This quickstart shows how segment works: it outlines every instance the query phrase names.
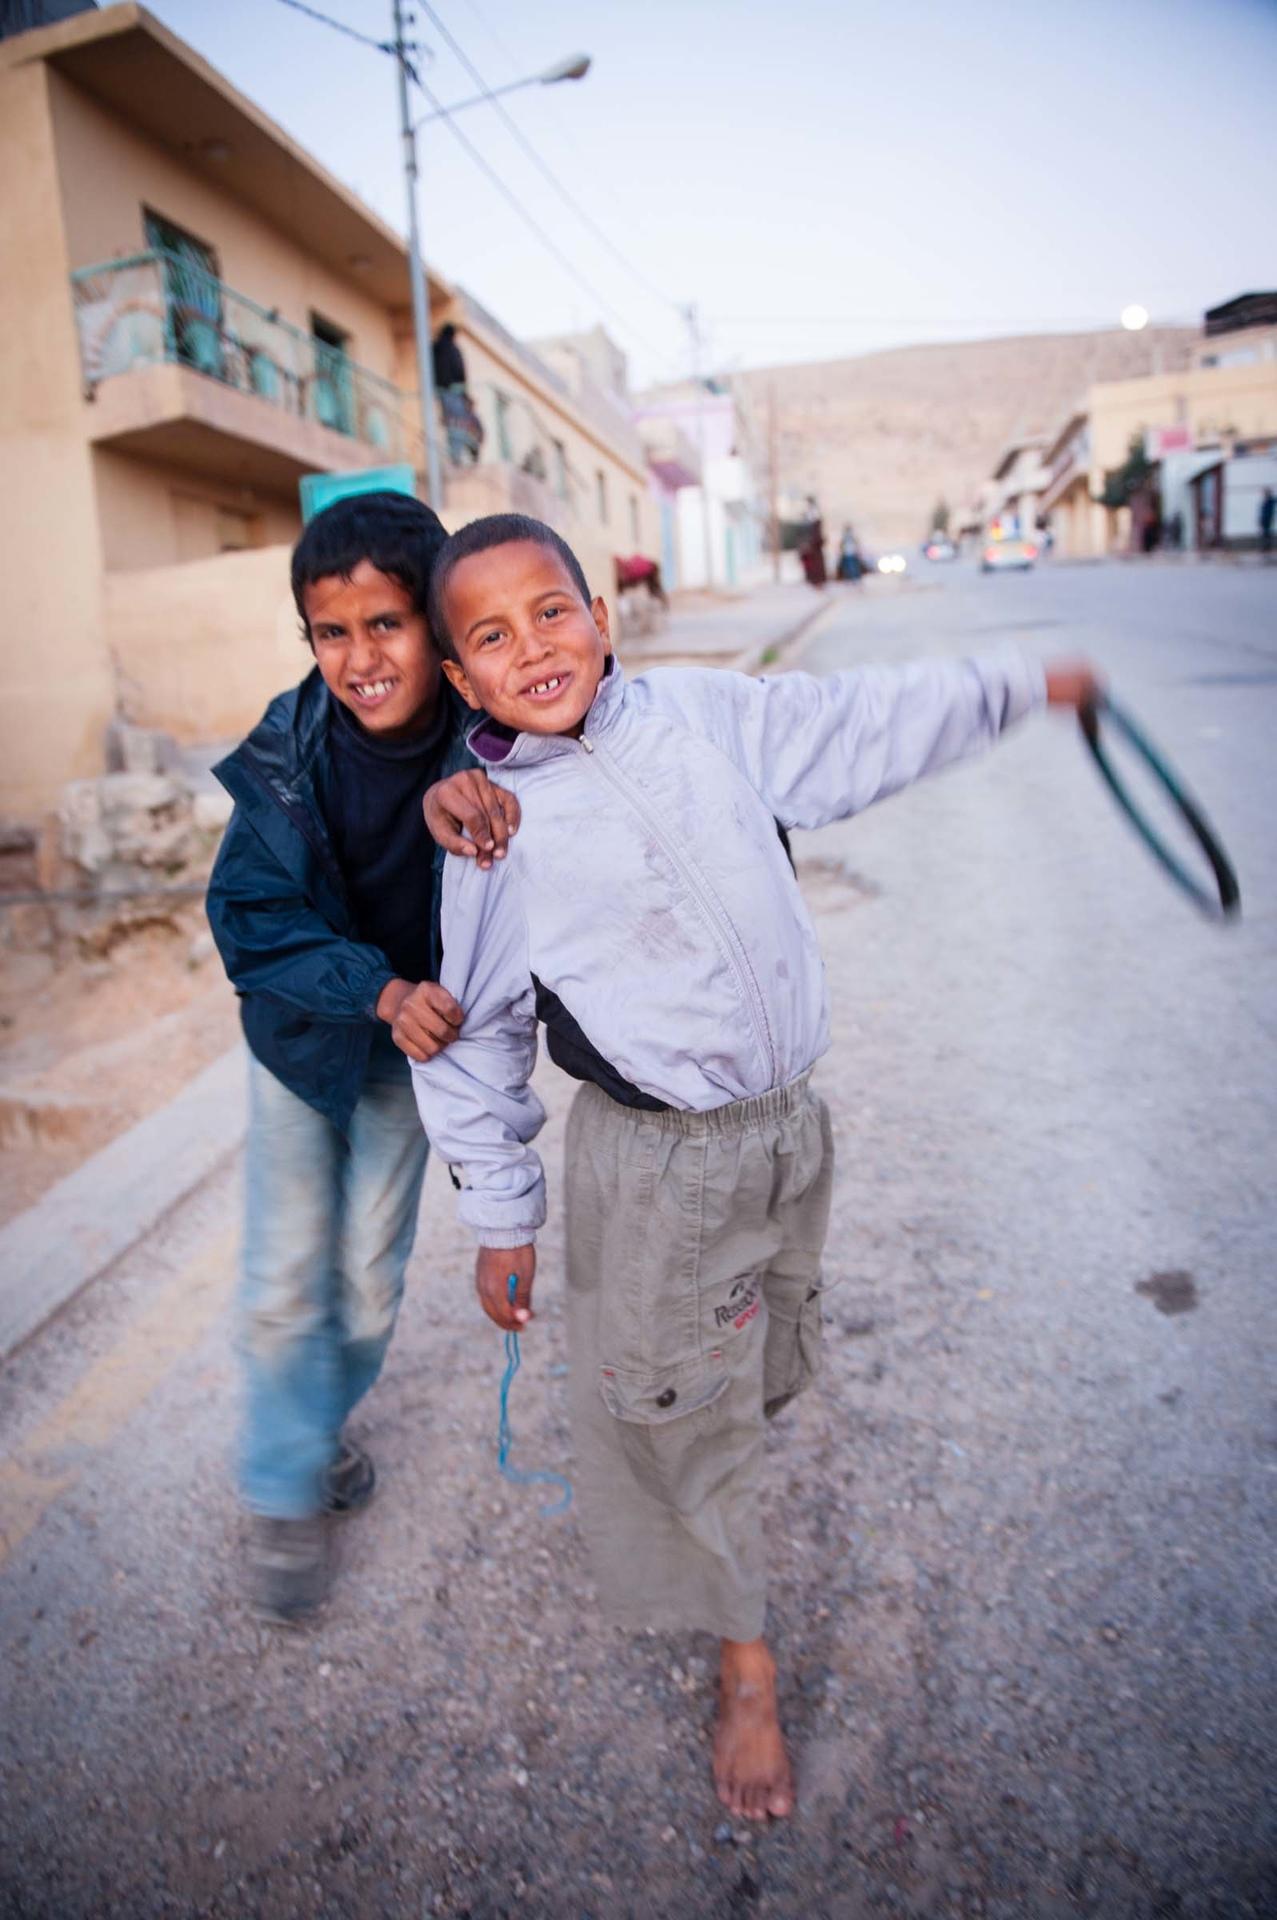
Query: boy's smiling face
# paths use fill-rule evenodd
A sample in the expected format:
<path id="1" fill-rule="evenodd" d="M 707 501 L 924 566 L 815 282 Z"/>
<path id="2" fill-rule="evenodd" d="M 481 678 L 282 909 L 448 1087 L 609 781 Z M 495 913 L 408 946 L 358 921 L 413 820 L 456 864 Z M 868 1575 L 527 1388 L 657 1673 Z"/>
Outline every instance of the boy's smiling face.
<path id="1" fill-rule="evenodd" d="M 482 709 L 513 730 L 542 735 L 579 735 L 597 690 L 611 649 L 606 605 L 599 597 L 587 606 L 556 551 L 533 541 L 519 540 L 473 554 L 459 562 L 448 577 L 443 595 L 443 610 L 459 662 L 445 661 L 443 669 L 471 708 Z"/>
<path id="2" fill-rule="evenodd" d="M 440 659 L 431 639 L 425 615 L 416 609 L 405 586 L 365 560 L 356 565 L 348 579 L 339 575 L 325 576 L 305 586 L 302 597 L 307 632 L 319 671 L 330 692 L 356 716 L 369 733 L 392 742 L 429 729 L 436 711 L 440 684 Z"/>

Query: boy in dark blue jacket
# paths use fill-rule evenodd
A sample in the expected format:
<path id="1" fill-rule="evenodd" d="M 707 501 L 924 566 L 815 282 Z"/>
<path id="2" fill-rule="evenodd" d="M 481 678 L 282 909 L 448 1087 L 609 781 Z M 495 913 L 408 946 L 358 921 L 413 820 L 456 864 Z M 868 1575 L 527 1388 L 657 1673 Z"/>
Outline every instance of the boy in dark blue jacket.
<path id="1" fill-rule="evenodd" d="M 247 1397 L 239 1485 L 252 1519 L 249 1576 L 256 1605 L 273 1618 L 292 1621 L 314 1608 L 326 1590 L 325 1514 L 364 1506 L 374 1487 L 374 1466 L 341 1432 L 348 1413 L 377 1378 L 393 1329 L 414 1234 L 427 1151 L 413 1095 L 408 1061 L 427 1059 L 456 1036 L 463 1012 L 438 982 L 440 853 L 423 825 L 422 796 L 430 785 L 471 763 L 463 741 L 470 715 L 443 680 L 424 612 L 430 567 L 446 535 L 436 515 L 413 498 L 385 492 L 343 499 L 314 518 L 292 555 L 292 589 L 316 666 L 300 686 L 274 700 L 256 730 L 215 770 L 236 804 L 209 886 L 208 917 L 227 972 L 239 993 L 251 1064 L 240 1331 Z"/>

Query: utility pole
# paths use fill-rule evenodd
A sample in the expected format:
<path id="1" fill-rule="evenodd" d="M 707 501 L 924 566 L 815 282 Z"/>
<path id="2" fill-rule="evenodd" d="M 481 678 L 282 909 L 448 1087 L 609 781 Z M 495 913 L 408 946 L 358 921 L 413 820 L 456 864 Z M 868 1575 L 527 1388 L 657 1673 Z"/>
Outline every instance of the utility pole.
<path id="1" fill-rule="evenodd" d="M 692 378 L 697 391 L 697 419 L 699 444 L 702 464 L 701 487 L 703 546 L 706 589 L 713 587 L 713 551 L 710 518 L 710 499 L 707 481 L 708 460 L 706 414 L 706 394 L 701 372 L 701 357 L 702 339 L 695 303 L 690 303 L 682 310 L 688 331 Z"/>
<path id="2" fill-rule="evenodd" d="M 408 212 L 410 275 L 418 376 L 421 426 L 425 452 L 427 493 L 430 505 L 438 512 L 444 503 L 438 447 L 435 395 L 432 366 L 432 346 L 428 288 L 421 254 L 417 202 L 418 170 L 415 133 L 410 110 L 409 79 L 412 74 L 404 32 L 404 0 L 393 0 L 394 54 L 396 58 Z"/>

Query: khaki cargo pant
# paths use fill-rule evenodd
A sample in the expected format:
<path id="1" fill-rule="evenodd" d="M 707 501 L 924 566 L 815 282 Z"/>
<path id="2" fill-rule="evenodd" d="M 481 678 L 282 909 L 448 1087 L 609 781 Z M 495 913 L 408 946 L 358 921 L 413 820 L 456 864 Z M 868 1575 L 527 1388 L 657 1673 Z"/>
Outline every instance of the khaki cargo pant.
<path id="1" fill-rule="evenodd" d="M 765 1422 L 807 1384 L 818 1366 L 821 1328 L 820 1261 L 829 1216 L 833 1163 L 829 1115 L 804 1076 L 783 1089 L 706 1113 L 652 1113 L 621 1107 L 592 1084 L 581 1087 L 570 1113 L 566 1145 L 567 1301 L 577 1493 L 603 1607 L 615 1623 L 636 1628 L 703 1629 L 738 1641 L 763 1633 L 767 1581 L 760 1504 Z"/>

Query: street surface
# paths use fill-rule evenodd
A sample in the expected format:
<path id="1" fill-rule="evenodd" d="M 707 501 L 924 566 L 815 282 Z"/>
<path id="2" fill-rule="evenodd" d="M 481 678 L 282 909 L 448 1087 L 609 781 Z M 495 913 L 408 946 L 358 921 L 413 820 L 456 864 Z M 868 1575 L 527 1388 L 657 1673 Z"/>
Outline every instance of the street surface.
<path id="1" fill-rule="evenodd" d="M 992 755 L 795 847 L 829 960 L 836 1044 L 818 1072 L 840 1142 L 824 1375 L 773 1433 L 767 1502 L 775 1568 L 773 1626 L 802 1798 L 794 1821 L 758 1834 L 724 1824 L 708 1780 L 713 1644 L 665 1635 L 626 1639 L 600 1626 L 573 1517 L 547 1519 L 494 1468 L 500 1338 L 480 1316 L 442 1170 L 432 1169 L 398 1342 L 358 1427 L 382 1469 L 377 1503 L 343 1528 L 339 1583 L 320 1622 L 292 1636 L 257 1627 L 238 1596 L 239 1522 L 227 1479 L 236 1385 L 228 1316 L 239 1168 L 212 1181 L 10 1362 L 2 1380 L 0 1666 L 5 1684 L 0 1912 L 34 1916 L 380 1917 L 859 1916 L 1224 1920 L 1277 1913 L 1272 1410 L 1277 996 L 1277 569 L 1106 565 L 983 580 L 964 566 L 841 594 L 802 659 L 812 669 L 985 648 L 1019 636 L 1036 655 L 1089 651 L 1197 791 L 1237 861 L 1245 918 L 1220 930 L 1178 897 L 1117 814 L 1066 718 L 1035 718 Z M 539 1308 L 512 1401 L 517 1461 L 571 1470 L 558 1299 L 562 1231 L 556 1214 L 543 1244 Z M 556 1187 L 567 1086 L 548 1071 L 547 1161 Z"/>

